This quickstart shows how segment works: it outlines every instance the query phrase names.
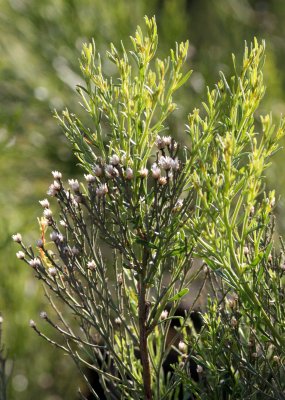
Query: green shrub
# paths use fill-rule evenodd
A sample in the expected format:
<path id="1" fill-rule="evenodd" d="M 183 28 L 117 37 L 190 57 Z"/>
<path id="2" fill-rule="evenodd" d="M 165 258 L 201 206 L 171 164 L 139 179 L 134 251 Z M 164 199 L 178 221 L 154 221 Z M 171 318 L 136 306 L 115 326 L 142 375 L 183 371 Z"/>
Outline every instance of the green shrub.
<path id="1" fill-rule="evenodd" d="M 177 143 L 167 129 L 167 118 L 176 108 L 172 95 L 187 81 L 191 72 L 182 73 L 187 54 L 188 43 L 180 43 L 165 61 L 156 58 L 157 36 L 155 20 L 146 18 L 146 35 L 139 27 L 132 39 L 133 49 L 128 53 L 123 46 L 119 51 L 112 44 L 107 56 L 118 72 L 110 78 L 104 72 L 94 43 L 83 47 L 81 66 L 85 84 L 78 87 L 82 105 L 89 118 L 87 124 L 67 110 L 58 118 L 85 173 L 86 185 L 72 178 L 66 187 L 59 172 L 53 171 L 54 180 L 47 193 L 58 200 L 58 212 L 52 212 L 48 199 L 41 201 L 44 211 L 40 223 L 40 237 L 36 249 L 24 245 L 20 234 L 12 236 L 23 248 L 16 255 L 34 269 L 35 276 L 43 282 L 57 318 L 44 311 L 40 316 L 63 337 L 60 343 L 46 336 L 33 320 L 30 325 L 39 335 L 71 356 L 86 380 L 95 398 L 99 398 L 88 379 L 86 368 L 98 372 L 107 399 L 178 399 L 182 390 L 184 398 L 222 399 L 284 398 L 284 276 L 283 244 L 280 252 L 274 248 L 272 211 L 275 204 L 275 192 L 264 193 L 263 175 L 271 157 L 278 148 L 277 142 L 284 135 L 284 119 L 276 129 L 269 114 L 261 118 L 259 129 L 253 117 L 264 94 L 263 75 L 264 45 L 254 41 L 250 48 L 246 46 L 241 69 L 233 56 L 234 74 L 228 82 L 223 74 L 214 89 L 210 90 L 201 111 L 197 109 L 190 113 L 186 130 L 187 144 Z M 206 282 L 211 287 L 208 305 L 202 313 L 203 326 L 200 332 L 194 332 L 191 314 Z M 184 316 L 176 317 L 176 310 L 191 293 L 193 285 L 202 281 L 201 287 Z M 177 361 L 172 364 L 173 372 L 166 374 L 163 365 L 170 351 L 175 351 Z M 170 322 L 179 318 L 174 337 L 169 339 Z"/>

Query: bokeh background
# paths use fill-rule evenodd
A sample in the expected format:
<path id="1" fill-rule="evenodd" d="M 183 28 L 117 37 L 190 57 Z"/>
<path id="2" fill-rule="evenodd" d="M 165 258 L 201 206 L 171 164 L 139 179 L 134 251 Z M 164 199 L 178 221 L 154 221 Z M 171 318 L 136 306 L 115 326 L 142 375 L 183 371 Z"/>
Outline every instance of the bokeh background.
<path id="1" fill-rule="evenodd" d="M 285 0 L 105 0 L 0 0 L 0 258 L 0 310 L 4 319 L 4 337 L 9 356 L 9 367 L 14 366 L 9 383 L 9 399 L 29 400 L 33 399 L 52 400 L 77 399 L 76 388 L 81 384 L 74 367 L 68 358 L 35 335 L 27 325 L 30 318 L 38 320 L 38 313 L 47 306 L 41 286 L 32 276 L 32 272 L 15 258 L 16 246 L 11 241 L 11 234 L 21 231 L 27 243 L 34 243 L 38 236 L 37 217 L 42 213 L 38 200 L 44 198 L 51 179 L 50 171 L 56 169 L 63 171 L 65 179 L 79 174 L 71 149 L 53 116 L 53 109 L 61 110 L 66 106 L 76 112 L 81 112 L 74 86 L 81 82 L 78 60 L 83 42 L 95 39 L 99 52 L 104 53 L 111 41 L 118 46 L 121 39 L 129 46 L 129 35 L 133 34 L 137 24 L 143 24 L 143 15 L 156 15 L 159 32 L 159 56 L 167 56 L 169 48 L 179 41 L 189 39 L 190 47 L 188 65 L 194 72 L 188 84 L 177 93 L 176 100 L 180 106 L 176 116 L 170 121 L 171 133 L 182 138 L 187 114 L 204 99 L 207 85 L 212 86 L 218 80 L 220 69 L 228 76 L 231 71 L 231 52 L 241 61 L 245 40 L 249 42 L 255 37 L 266 40 L 267 54 L 264 73 L 268 91 L 259 112 L 271 111 L 275 120 L 285 113 Z M 285 175 L 284 150 L 275 155 L 274 163 L 267 174 L 268 187 L 276 189 L 280 199 L 277 206 L 277 218 L 278 228 L 281 233 L 285 232 L 284 202 L 285 196 Z"/>

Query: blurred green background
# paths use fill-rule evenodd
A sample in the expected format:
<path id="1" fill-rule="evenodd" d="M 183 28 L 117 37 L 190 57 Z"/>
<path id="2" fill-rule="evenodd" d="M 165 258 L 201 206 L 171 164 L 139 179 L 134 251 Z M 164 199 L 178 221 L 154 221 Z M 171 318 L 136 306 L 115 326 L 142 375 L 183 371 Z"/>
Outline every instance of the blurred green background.
<path id="1" fill-rule="evenodd" d="M 66 179 L 79 173 L 70 147 L 52 115 L 54 109 L 61 110 L 66 106 L 76 112 L 81 112 L 74 86 L 81 82 L 78 60 L 82 44 L 94 37 L 99 52 L 104 53 L 111 41 L 118 46 L 122 38 L 129 45 L 129 35 L 133 34 L 137 24 L 143 24 L 144 15 L 156 15 L 160 39 L 159 56 L 167 56 L 169 47 L 174 47 L 176 41 L 190 39 L 188 67 L 195 70 L 189 82 L 176 96 L 176 101 L 180 106 L 175 118 L 171 119 L 171 133 L 182 138 L 187 113 L 194 107 L 198 107 L 205 96 L 206 86 L 212 86 L 218 79 L 220 69 L 227 75 L 231 72 L 231 52 L 235 53 L 240 61 L 246 39 L 249 43 L 254 37 L 266 40 L 267 52 L 265 75 L 267 90 L 260 112 L 272 111 L 274 119 L 285 113 L 285 23 L 285 0 L 258 1 L 237 0 L 50 0 L 0 0 L 0 177 L 1 181 L 0 200 L 0 309 L 4 318 L 5 343 L 14 369 L 9 384 L 9 399 L 31 399 L 54 400 L 77 398 L 76 391 L 80 382 L 74 367 L 69 359 L 43 341 L 28 328 L 29 318 L 38 319 L 38 313 L 47 306 L 41 286 L 33 277 L 31 271 L 15 258 L 15 253 L 18 249 L 11 241 L 11 235 L 19 231 L 24 235 L 26 243 L 33 243 L 39 237 L 36 218 L 42 213 L 38 200 L 44 198 L 51 179 L 50 171 L 56 169 L 63 172 Z M 275 161 L 267 175 L 268 186 L 276 189 L 280 198 L 277 209 L 279 231 L 285 232 L 284 204 L 285 192 L 284 184 L 285 174 L 284 152 L 279 152 L 275 157 Z"/>

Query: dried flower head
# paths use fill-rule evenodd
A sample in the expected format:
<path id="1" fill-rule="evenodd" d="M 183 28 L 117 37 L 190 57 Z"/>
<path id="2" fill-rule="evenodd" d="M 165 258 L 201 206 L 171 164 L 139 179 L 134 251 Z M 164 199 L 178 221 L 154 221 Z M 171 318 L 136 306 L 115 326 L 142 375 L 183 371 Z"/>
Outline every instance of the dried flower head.
<path id="1" fill-rule="evenodd" d="M 110 165 L 106 165 L 105 169 L 105 173 L 107 178 L 111 179 L 115 178 L 119 176 L 119 172 L 118 171 L 113 165 L 109 164 Z"/>

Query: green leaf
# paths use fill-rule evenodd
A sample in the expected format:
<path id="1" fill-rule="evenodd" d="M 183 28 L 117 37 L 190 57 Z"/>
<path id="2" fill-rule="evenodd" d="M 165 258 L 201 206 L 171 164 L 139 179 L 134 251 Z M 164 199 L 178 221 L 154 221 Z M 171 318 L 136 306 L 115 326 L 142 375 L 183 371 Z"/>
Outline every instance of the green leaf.
<path id="1" fill-rule="evenodd" d="M 189 291 L 189 289 L 187 288 L 185 288 L 183 289 L 175 295 L 169 299 L 169 302 L 173 302 L 177 300 L 179 300 L 186 295 Z"/>

